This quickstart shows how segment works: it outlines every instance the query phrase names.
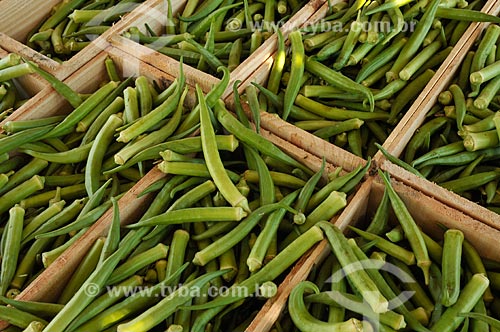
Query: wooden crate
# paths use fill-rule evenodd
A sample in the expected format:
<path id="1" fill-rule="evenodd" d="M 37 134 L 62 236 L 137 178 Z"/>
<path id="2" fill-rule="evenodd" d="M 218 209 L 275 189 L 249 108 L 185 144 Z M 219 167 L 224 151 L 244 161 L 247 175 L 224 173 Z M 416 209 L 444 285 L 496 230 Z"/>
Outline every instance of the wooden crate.
<path id="1" fill-rule="evenodd" d="M 16 299 L 38 301 L 54 301 L 63 289 L 70 276 L 97 238 L 106 235 L 112 216 L 112 209 L 110 209 L 80 238 L 24 289 Z M 94 91 L 102 81 L 107 79 L 103 60 L 110 56 L 116 64 L 119 71 L 129 66 L 138 66 L 138 70 L 135 76 L 141 74 L 165 86 L 172 82 L 173 77 L 143 62 L 137 63 L 137 59 L 114 47 L 110 46 L 79 70 L 66 79 L 65 83 L 82 93 Z M 149 185 L 165 176 L 155 167 L 119 200 L 120 216 L 123 225 L 137 221 L 141 214 L 150 203 L 152 196 L 148 195 L 137 197 Z M 68 103 L 55 91 L 50 86 L 39 93 L 28 103 L 12 115 L 9 119 L 14 120 L 41 118 L 66 112 L 70 109 Z M 274 143 L 288 154 L 314 171 L 318 171 L 321 166 L 321 159 L 299 148 L 262 128 L 261 135 Z M 335 169 L 337 165 L 327 164 L 324 176 Z M 6 326 L 5 322 L 0 322 L 0 330 Z M 192 99 L 187 104 L 191 104 L 196 100 Z"/>
<path id="2" fill-rule="evenodd" d="M 402 197 L 417 221 L 426 231 L 439 232 L 438 223 L 461 229 L 485 257 L 500 261 L 500 252 L 491 248 L 500 234 L 498 214 L 485 214 L 487 210 L 439 187 L 408 174 L 379 156 L 376 163 L 403 183 L 394 183 L 395 188 Z M 106 46 L 81 52 L 96 52 L 85 61 L 81 60 L 80 53 L 57 69 L 58 78 L 64 78 L 68 85 L 82 93 L 94 91 L 100 82 L 107 77 L 103 62 L 107 55 L 113 59 L 122 73 L 133 75 L 142 74 L 166 87 L 178 74 L 178 63 L 171 59 L 123 37 L 119 34 L 132 25 L 147 22 L 155 29 L 160 21 L 147 21 L 145 13 L 163 4 L 163 0 L 148 0 L 137 10 L 127 16 L 113 28 L 113 32 L 106 36 Z M 337 166 L 349 171 L 366 162 L 344 150 L 315 137 L 268 113 L 262 113 L 262 135 L 272 141 L 282 149 L 314 170 L 318 170 L 321 163 L 320 157 L 325 156 L 329 164 L 328 171 Z M 51 301 L 55 299 L 80 261 L 97 238 L 105 234 L 110 223 L 111 211 L 108 211 L 92 228 L 21 293 L 18 299 L 45 301 Z M 305 279 L 313 267 L 329 254 L 329 248 L 324 240 L 300 260 L 279 288 L 279 294 L 267 302 L 246 331 L 267 332 L 279 316 L 294 285 Z M 361 187 L 344 211 L 335 221 L 343 230 L 348 225 L 363 223 L 366 215 L 373 212 L 380 199 L 383 187 L 379 178 L 374 176 L 369 178 Z M 69 111 L 69 104 L 49 86 L 45 86 L 33 98 L 8 119 L 15 120 L 40 118 Z M 119 201 L 122 224 L 134 222 L 152 198 L 147 195 L 137 199 L 137 195 L 150 184 L 164 176 L 158 169 L 153 169 Z M 276 36 L 272 36 L 258 61 L 259 66 L 256 70 L 248 69 L 238 77 L 233 71 L 231 81 L 244 78 L 240 90 L 253 79 L 264 83 L 271 67 L 276 45 Z M 323 17 L 327 7 L 324 1 L 310 1 L 299 17 L 313 20 Z M 219 80 L 195 70 L 186 70 L 188 84 L 200 83 L 206 90 Z M 413 108 L 431 101 L 429 93 L 416 106 L 412 106 L 397 132 L 404 133 L 417 119 L 410 115 L 418 113 Z M 431 90 L 435 89 L 447 76 L 448 71 L 442 67 Z M 398 136 L 394 136 L 386 145 L 394 154 L 398 147 Z M 472 25 L 468 32 L 470 38 L 479 34 L 479 25 Z M 290 32 L 299 20 L 289 20 L 290 25 L 283 27 L 284 34 Z M 0 43 L 7 37 L 12 43 L 6 49 L 20 43 L 5 34 L 0 34 Z M 230 105 L 232 97 L 230 89 L 225 94 L 225 100 Z M 489 10 L 497 6 L 494 1 L 490 0 L 485 8 Z M 451 67 L 454 59 L 458 59 L 459 53 L 444 63 Z M 0 0 L 0 9 L 8 3 L 12 0 Z M 195 100 L 192 94 L 186 103 L 193 104 Z M 182 6 L 182 2 L 174 2 L 178 9 Z M 401 144 L 403 149 L 409 139 Z M 464 42 L 473 43 L 468 37 Z"/>
<path id="3" fill-rule="evenodd" d="M 360 165 L 364 165 L 367 161 L 347 151 L 301 129 L 283 120 L 277 116 L 266 112 L 261 112 L 261 127 L 266 129 L 285 140 L 290 142 L 314 155 L 321 157 L 325 157 L 326 161 L 336 165 L 342 166 L 345 170 L 350 171 Z M 267 59 L 261 65 L 254 73 L 246 78 L 238 87 L 238 92 L 243 93 L 244 89 L 253 82 L 264 84 L 267 80 L 276 52 L 273 52 L 272 56 Z M 314 14 L 306 21 L 293 24 L 293 27 L 286 27 L 286 35 L 296 28 L 315 23 L 325 16 L 328 10 L 328 2 L 322 4 Z M 234 93 L 228 91 L 225 101 L 230 108 L 234 108 Z M 249 115 L 248 104 L 242 104 Z M 331 4 L 334 4 L 343 1 L 332 1 Z"/>
<path id="4" fill-rule="evenodd" d="M 155 32 L 160 33 L 164 27 L 166 18 L 167 8 L 167 2 L 162 0 L 148 1 L 151 10 L 143 15 L 137 15 L 132 19 L 128 20 L 125 29 L 115 30 L 113 34 L 108 39 L 111 44 L 138 57 L 145 62 L 153 65 L 166 72 L 178 75 L 178 61 L 157 52 L 149 48 L 124 37 L 120 33 L 132 26 L 137 26 L 140 30 L 144 30 L 144 24 L 147 23 Z M 257 69 L 264 63 L 268 61 L 271 56 L 277 50 L 277 34 L 275 33 L 270 37 L 249 57 L 242 62 L 236 69 L 231 72 L 229 86 L 223 96 L 224 99 L 231 94 L 233 83 L 238 80 L 243 81 L 252 76 Z M 281 27 L 281 31 L 285 37 L 295 28 L 308 20 L 313 13 L 322 5 L 327 1 L 325 0 L 311 0 Z M 185 64 L 185 70 L 188 84 L 199 84 L 205 91 L 209 91 L 211 87 L 220 80 L 213 76 L 196 69 Z M 172 10 L 174 15 L 182 10 L 187 0 L 180 0 L 172 3 Z M 137 10 L 135 14 L 140 14 Z"/>
<path id="5" fill-rule="evenodd" d="M 467 51 L 485 28 L 486 24 L 472 23 L 449 55 L 394 129 L 383 145 L 392 155 L 399 156 L 419 126 L 423 123 L 426 114 L 435 103 L 440 92 L 444 90 L 457 70 Z M 466 213 L 473 217 L 486 223 L 491 226 L 500 228 L 500 215 L 489 210 L 456 194 L 437 186 L 426 180 L 421 179 L 388 162 L 379 151 L 374 158 L 374 166 L 388 170 L 403 182 L 420 190 L 426 194 L 435 197 L 448 205 Z M 276 116 L 262 112 L 261 126 L 317 156 L 324 156 L 330 162 L 340 159 L 345 162 L 344 166 L 349 170 L 358 165 L 364 163 L 363 159 L 356 156 L 347 151 L 308 133 L 282 120 Z M 240 94 L 252 81 L 263 85 L 269 76 L 275 53 L 255 71 L 255 73 L 240 84 L 239 89 Z M 318 21 L 326 15 L 329 5 L 325 3 L 308 19 L 307 24 L 312 24 Z M 497 14 L 500 10 L 500 4 L 494 0 L 490 0 L 483 6 L 482 11 Z M 225 99 L 230 106 L 234 103 L 232 94 Z"/>
<path id="6" fill-rule="evenodd" d="M 399 157 L 414 134 L 424 122 L 427 113 L 437 102 L 439 94 L 447 88 L 453 77 L 458 71 L 468 51 L 487 26 L 487 23 L 473 23 L 468 29 L 445 61 L 406 115 L 388 138 L 384 146 L 391 154 Z M 407 184 L 416 188 L 426 194 L 436 198 L 449 206 L 461 211 L 493 227 L 500 229 L 500 215 L 485 208 L 459 195 L 445 189 L 425 179 L 420 178 L 387 161 L 380 152 L 374 158 L 383 170 L 387 170 L 396 177 Z M 500 3 L 496 1 L 489 1 L 482 10 L 497 16 L 500 11 Z"/>
<path id="7" fill-rule="evenodd" d="M 474 245 L 482 257 L 500 262 L 500 251 L 496 250 L 500 231 L 451 208 L 435 199 L 392 179 L 393 187 L 402 199 L 418 225 L 427 233 L 436 238 L 442 237 L 443 229 L 438 225 L 442 225 L 448 228 L 456 228 L 464 232 L 465 238 Z M 326 257 L 332 253 L 327 241 L 323 240 L 319 243 L 295 265 L 278 289 L 278 294 L 266 302 L 257 316 L 245 332 L 256 332 L 269 331 L 273 325 L 277 321 L 287 304 L 287 300 L 291 291 L 299 282 L 306 280 L 313 268 L 319 266 Z M 349 225 L 364 228 L 374 214 L 383 194 L 384 184 L 377 175 L 367 180 L 361 187 L 339 217 L 332 220 L 340 229 L 345 230 Z"/>
<path id="8" fill-rule="evenodd" d="M 40 67 L 54 75 L 61 80 L 66 78 L 96 56 L 108 46 L 106 39 L 116 31 L 120 31 L 134 11 L 143 12 L 147 11 L 148 6 L 146 2 L 140 5 L 127 15 L 117 22 L 106 32 L 91 42 L 92 43 L 76 54 L 70 59 L 61 63 L 57 62 L 25 45 L 28 33 L 37 27 L 50 13 L 54 5 L 60 4 L 61 0 L 2 0 L 0 3 L 0 13 L 2 13 L 2 19 L 0 22 L 0 44 L 7 51 L 16 53 L 37 63 Z"/>

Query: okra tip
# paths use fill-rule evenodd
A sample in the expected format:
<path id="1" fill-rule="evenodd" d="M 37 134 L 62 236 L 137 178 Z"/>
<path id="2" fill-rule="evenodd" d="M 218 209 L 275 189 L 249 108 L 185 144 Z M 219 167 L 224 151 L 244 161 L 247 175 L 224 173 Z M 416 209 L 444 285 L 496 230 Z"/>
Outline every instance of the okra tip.
<path id="1" fill-rule="evenodd" d="M 242 208 L 245 212 L 251 213 L 251 210 L 249 206 L 248 201 L 246 197 L 242 196 L 241 200 L 234 206 Z"/>
<path id="2" fill-rule="evenodd" d="M 249 269 L 250 272 L 255 272 L 259 270 L 262 266 L 262 262 L 259 260 L 255 258 L 249 257 L 247 260 L 247 265 Z"/>
<path id="3" fill-rule="evenodd" d="M 418 260 L 417 258 L 417 266 L 422 270 L 424 277 L 424 281 L 425 285 L 429 285 L 430 278 L 430 274 L 429 271 L 431 263 L 432 263 L 431 260 Z"/>

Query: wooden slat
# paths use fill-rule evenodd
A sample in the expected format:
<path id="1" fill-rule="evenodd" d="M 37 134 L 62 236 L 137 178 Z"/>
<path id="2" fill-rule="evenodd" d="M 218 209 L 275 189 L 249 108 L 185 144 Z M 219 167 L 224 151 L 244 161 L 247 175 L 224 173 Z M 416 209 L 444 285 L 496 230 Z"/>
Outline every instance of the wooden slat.
<path id="1" fill-rule="evenodd" d="M 70 87 L 81 93 L 89 93 L 96 90 L 100 82 L 108 80 L 107 74 L 104 65 L 104 61 L 107 56 L 111 57 L 114 61 L 120 74 L 127 76 L 137 76 L 142 74 L 152 80 L 154 80 L 162 87 L 166 87 L 174 80 L 173 76 L 169 75 L 146 63 L 140 61 L 136 58 L 120 50 L 113 47 L 108 47 L 105 51 L 98 55 L 89 63 L 82 67 L 71 76 L 63 81 Z M 55 92 L 52 87 L 46 87 L 32 98 L 0 124 L 10 120 L 21 120 L 34 119 L 46 117 L 56 114 L 63 114 L 69 110 L 70 106 L 64 98 Z M 186 105 L 192 105 L 195 101 L 194 93 L 190 93 L 186 99 Z"/>
<path id="2" fill-rule="evenodd" d="M 4 33 L 13 38 L 21 42 L 26 42 L 26 36 L 31 31 L 46 17 L 50 14 L 53 6 L 61 2 L 61 0 L 2 0 L 0 3 L 0 13 L 2 13 L 0 23 L 0 32 Z"/>
<path id="3" fill-rule="evenodd" d="M 0 31 L 0 44 L 6 51 L 19 54 L 21 56 L 38 64 L 41 68 L 59 78 L 60 79 L 65 78 L 60 76 L 59 72 L 62 67 L 61 64 L 35 51 L 29 47 L 22 43 L 10 37 L 6 34 Z"/>
<path id="4" fill-rule="evenodd" d="M 428 196 L 433 197 L 446 205 L 471 216 L 471 217 L 481 221 L 485 224 L 497 229 L 500 229 L 500 215 L 494 212 L 440 186 L 425 179 L 419 177 L 387 161 L 382 161 L 382 164 L 379 165 L 381 169 L 388 171 L 391 175 L 407 185 L 417 189 Z"/>
<path id="5" fill-rule="evenodd" d="M 178 77 L 180 72 L 180 63 L 176 60 L 159 53 L 145 46 L 139 44 L 127 38 L 116 35 L 111 38 L 110 42 L 113 46 L 135 57 L 140 60 L 176 77 Z M 183 67 L 183 71 L 186 77 L 186 83 L 193 86 L 198 83 L 204 92 L 210 91 L 212 87 L 220 81 L 219 79 L 215 77 L 200 71 L 188 65 L 184 64 Z"/>
<path id="6" fill-rule="evenodd" d="M 171 73 L 175 76 L 178 75 L 178 61 L 167 56 L 161 54 L 148 47 L 138 44 L 131 40 L 120 35 L 116 29 L 114 34 L 107 39 L 111 44 L 166 72 Z M 246 59 L 231 73 L 229 87 L 222 95 L 222 99 L 226 99 L 232 92 L 233 83 L 239 80 L 244 82 L 250 77 L 252 77 L 259 67 L 264 63 L 268 63 L 271 56 L 275 53 L 277 46 L 277 35 L 273 34 L 249 57 Z M 163 27 L 162 16 L 157 16 L 156 13 L 166 13 L 165 1 L 160 0 L 150 2 L 152 14 L 148 13 L 142 16 L 138 15 L 131 17 L 120 31 L 124 31 L 130 27 L 133 26 L 143 29 L 145 23 L 151 24 L 152 29 L 157 32 L 162 33 L 159 29 Z M 286 39 L 289 33 L 308 20 L 327 0 L 311 0 L 288 21 L 280 28 Z M 216 77 L 208 74 L 185 64 L 184 69 L 188 84 L 199 84 L 206 93 L 209 89 L 220 80 Z M 183 8 L 177 5 L 172 8 L 174 15 Z M 184 0 L 177 3 L 184 3 Z"/>

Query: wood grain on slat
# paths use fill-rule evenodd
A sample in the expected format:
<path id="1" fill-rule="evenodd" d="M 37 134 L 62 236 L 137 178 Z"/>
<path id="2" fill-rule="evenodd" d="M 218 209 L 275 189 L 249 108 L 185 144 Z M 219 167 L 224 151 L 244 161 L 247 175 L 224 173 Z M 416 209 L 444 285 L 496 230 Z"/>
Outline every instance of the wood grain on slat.
<path id="1" fill-rule="evenodd" d="M 0 0 L 0 7 L 1 18 L 0 23 L 0 31 L 21 42 L 25 42 L 27 34 L 31 31 L 43 20 L 49 15 L 53 6 L 61 2 L 61 0 Z"/>
<path id="2" fill-rule="evenodd" d="M 457 210 L 467 214 L 473 218 L 481 221 L 485 224 L 497 229 L 500 229 L 500 215 L 461 196 L 425 179 L 418 177 L 411 173 L 387 161 L 384 161 L 379 165 L 381 169 L 388 171 L 391 175 L 407 185 L 415 188 L 427 195 Z"/>
<path id="3" fill-rule="evenodd" d="M 295 145 L 300 147 L 306 151 L 320 157 L 324 156 L 327 161 L 335 165 L 342 166 L 346 171 L 350 171 L 360 165 L 364 165 L 366 161 L 332 144 L 301 129 L 296 127 L 289 123 L 284 121 L 276 116 L 262 111 L 261 116 L 261 126 L 287 141 Z"/>
<path id="4" fill-rule="evenodd" d="M 155 67 L 175 77 L 178 77 L 180 72 L 180 65 L 179 61 L 161 54 L 145 46 L 139 44 L 127 38 L 116 35 L 110 41 L 113 46 L 132 55 L 138 59 Z M 193 86 L 198 83 L 204 92 L 208 92 L 216 84 L 221 80 L 215 77 L 200 71 L 184 63 L 183 70 L 186 77 L 186 83 Z"/>
<path id="5" fill-rule="evenodd" d="M 33 61 L 43 69 L 48 72 L 60 79 L 64 79 L 66 77 L 60 77 L 60 71 L 63 65 L 36 51 L 22 43 L 12 38 L 0 30 L 0 44 L 6 51 L 19 54 L 21 56 L 26 59 Z M 2 0 L 1 2 L 6 0 Z"/>

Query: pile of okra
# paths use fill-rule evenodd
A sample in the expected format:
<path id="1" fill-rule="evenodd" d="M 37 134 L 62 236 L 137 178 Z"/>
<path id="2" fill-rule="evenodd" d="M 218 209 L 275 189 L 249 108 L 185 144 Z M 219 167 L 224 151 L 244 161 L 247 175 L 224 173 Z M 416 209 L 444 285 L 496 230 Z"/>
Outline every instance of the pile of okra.
<path id="1" fill-rule="evenodd" d="M 441 240 L 437 241 L 418 227 L 386 176 L 382 174 L 386 184 L 384 193 L 366 229 L 349 226 L 346 235 L 334 227 L 325 232 L 332 249 L 332 254 L 312 271 L 307 280 L 296 285 L 290 293 L 286 314 L 271 328 L 272 332 L 373 331 L 429 331 L 440 332 L 463 331 L 496 331 L 500 330 L 499 263 L 480 258 L 473 244 L 466 240 L 462 231 L 454 228 L 444 229 Z M 395 222 L 390 221 L 390 214 L 395 216 Z"/>
<path id="2" fill-rule="evenodd" d="M 260 47 L 260 45 L 299 10 L 308 1 L 302 0 L 247 0 L 236 2 L 232 0 L 188 0 L 182 10 L 177 13 L 173 13 L 169 1 L 168 11 L 165 18 L 166 24 L 158 31 L 151 29 L 148 25 L 131 27 L 124 35 L 129 38 L 156 50 L 161 53 L 179 60 L 182 56 L 184 62 L 198 69 L 218 76 L 217 67 L 226 66 L 231 72 Z"/>
<path id="3" fill-rule="evenodd" d="M 500 127 L 498 111 L 500 110 L 499 96 L 500 82 L 500 46 L 500 25 L 492 24 L 485 29 L 480 37 L 466 55 L 447 89 L 440 93 L 436 105 L 428 112 L 424 123 L 413 136 L 400 158 L 415 169 L 409 170 L 494 211 L 500 213 L 500 196 L 498 192 L 498 182 L 500 175 L 498 167 Z"/>
<path id="4" fill-rule="evenodd" d="M 27 36 L 27 45 L 37 51 L 57 61 L 61 62 L 69 59 L 106 31 L 124 15 L 134 10 L 143 0 L 71 0 L 67 1 L 61 1 L 53 7 L 48 17 L 36 25 L 34 29 Z"/>
<path id="5" fill-rule="evenodd" d="M 30 69 L 43 77 L 75 108 L 68 114 L 33 120 L 5 121 L 0 139 L 0 154 L 5 160 L 0 163 L 0 220 L 2 228 L 0 278 L 0 320 L 9 322 L 11 331 L 165 331 L 235 331 L 259 310 L 266 299 L 276 294 L 277 286 L 292 264 L 324 236 L 315 223 L 322 220 L 330 220 L 347 205 L 347 194 L 353 192 L 370 167 L 369 162 L 348 173 L 330 166 L 328 173 L 324 160 L 314 171 L 295 160 L 253 129 L 249 120 L 240 113 L 238 118 L 229 112 L 220 98 L 229 81 L 229 71 L 224 67 L 222 81 L 206 94 L 196 87 L 197 104 L 192 107 L 183 106 L 188 91 L 181 65 L 179 77 L 163 90 L 143 76 L 121 79 L 113 62 L 108 58 L 105 62 L 109 78 L 92 94 L 80 94 L 29 62 Z M 63 264 L 56 259 L 77 240 L 98 220 L 110 224 L 107 235 L 95 241 L 65 286 L 61 285 L 56 303 L 33 302 L 16 300 L 16 296 L 51 264 Z M 153 197 L 144 214 L 132 225 L 120 225 L 119 199 L 155 166 L 166 175 L 139 194 L 149 194 Z M 100 219 L 108 209 L 112 209 L 112 220 Z"/>
<path id="6" fill-rule="evenodd" d="M 382 4 L 376 1 L 355 0 L 351 5 L 344 1 L 333 5 L 325 17 L 316 23 L 307 24 L 299 31 L 293 31 L 288 37 L 290 49 L 288 57 L 285 39 L 278 33 L 278 48 L 272 68 L 265 84 L 254 83 L 261 94 L 259 108 L 277 113 L 284 119 L 303 129 L 336 145 L 344 148 L 361 157 L 373 156 L 377 151 L 375 143 L 382 144 L 452 50 L 472 21 L 499 20 L 495 17 L 479 12 L 482 5 L 480 1 L 467 2 L 463 1 L 389 1 Z"/>

